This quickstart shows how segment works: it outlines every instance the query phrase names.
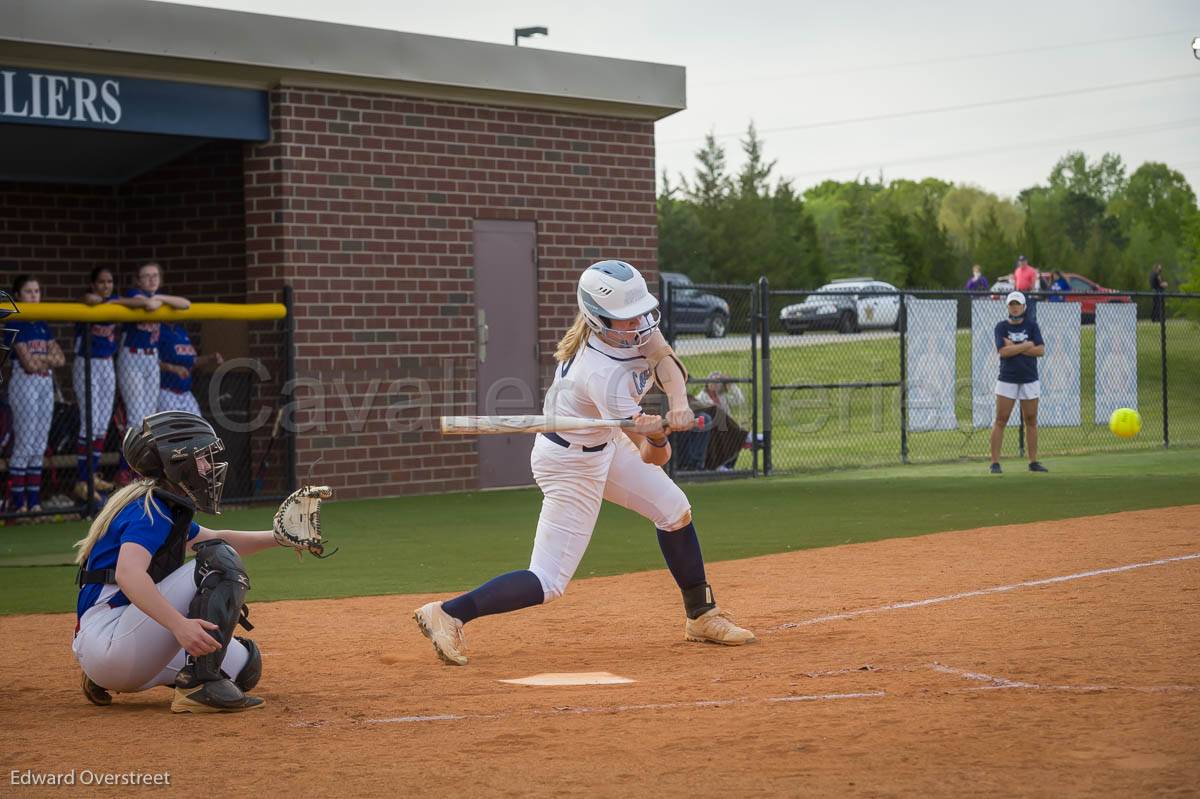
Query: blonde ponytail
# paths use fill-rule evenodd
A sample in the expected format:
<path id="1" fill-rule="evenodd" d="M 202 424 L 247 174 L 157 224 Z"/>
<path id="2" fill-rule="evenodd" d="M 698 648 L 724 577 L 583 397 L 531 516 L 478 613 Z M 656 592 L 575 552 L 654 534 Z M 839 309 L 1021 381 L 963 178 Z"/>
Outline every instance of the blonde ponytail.
<path id="1" fill-rule="evenodd" d="M 564 362 L 574 357 L 587 341 L 591 332 L 582 313 L 579 313 L 571 326 L 560 341 L 554 356 L 557 361 Z"/>
<path id="2" fill-rule="evenodd" d="M 155 481 L 143 478 L 133 482 L 112 494 L 92 523 L 86 536 L 74 545 L 78 550 L 74 561 L 80 565 L 85 565 L 89 556 L 97 541 L 105 534 L 116 515 L 127 506 L 142 498 L 146 517 L 152 514 L 151 491 L 156 485 Z"/>

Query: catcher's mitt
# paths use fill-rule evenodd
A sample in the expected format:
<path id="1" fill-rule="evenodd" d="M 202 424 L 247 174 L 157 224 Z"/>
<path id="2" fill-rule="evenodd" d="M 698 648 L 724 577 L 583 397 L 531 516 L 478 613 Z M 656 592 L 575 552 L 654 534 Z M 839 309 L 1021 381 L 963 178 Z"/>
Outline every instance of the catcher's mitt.
<path id="1" fill-rule="evenodd" d="M 299 553 L 306 550 L 318 558 L 328 557 L 335 553 L 336 549 L 328 555 L 324 555 L 324 540 L 321 535 L 320 520 L 320 501 L 332 497 L 332 489 L 327 486 L 305 486 L 294 492 L 283 501 L 274 518 L 273 531 L 276 541 L 282 546 L 292 547 Z"/>

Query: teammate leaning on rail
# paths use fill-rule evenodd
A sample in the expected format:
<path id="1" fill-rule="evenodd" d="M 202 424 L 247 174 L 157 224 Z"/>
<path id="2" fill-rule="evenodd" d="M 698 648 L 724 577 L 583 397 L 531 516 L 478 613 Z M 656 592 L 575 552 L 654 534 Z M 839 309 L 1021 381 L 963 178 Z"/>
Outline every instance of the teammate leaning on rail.
<path id="1" fill-rule="evenodd" d="M 501 575 L 472 591 L 445 602 L 431 602 L 416 610 L 413 617 L 445 664 L 466 665 L 463 625 L 481 616 L 514 611 L 560 598 L 584 555 L 604 499 L 630 509 L 654 523 L 664 558 L 682 593 L 685 616 L 685 640 L 738 646 L 755 640 L 751 632 L 736 625 L 716 604 L 707 576 L 688 498 L 660 467 L 671 457 L 662 417 L 642 414 L 641 402 L 656 375 L 669 397 L 682 390 L 683 408 L 673 404 L 668 419 L 673 430 L 688 430 L 695 421 L 687 407 L 683 368 L 657 333 L 657 302 L 634 266 L 613 260 L 592 264 L 580 278 L 577 295 L 580 313 L 560 343 L 555 356 L 559 363 L 544 402 L 545 415 L 593 418 L 632 418 L 638 423 L 634 431 L 606 429 L 538 434 L 531 455 L 533 475 L 544 496 L 529 568 Z"/>
<path id="2" fill-rule="evenodd" d="M 15 321 L 10 324 L 17 331 L 13 345 L 15 355 L 8 395 L 13 420 L 14 438 L 9 463 L 12 502 L 9 510 L 17 512 L 38 512 L 42 510 L 40 492 L 45 451 L 47 447 L 54 408 L 54 386 L 51 370 L 65 365 L 65 358 L 48 325 L 39 321 Z M 33 275 L 19 275 L 14 281 L 12 294 L 19 307 L 41 302 L 40 284 Z"/>
<path id="3" fill-rule="evenodd" d="M 161 324 L 155 320 L 123 324 L 121 344 L 117 362 L 117 376 L 128 428 L 137 428 L 144 416 L 155 412 L 159 400 L 160 377 L 158 344 Z M 162 269 L 157 262 L 149 262 L 140 267 L 137 274 L 137 285 L 125 292 L 123 299 L 132 300 L 141 299 L 145 310 L 152 311 L 163 305 L 179 310 L 190 308 L 190 301 L 182 297 L 161 293 Z M 130 478 L 128 464 L 122 463 L 116 482 L 124 485 Z"/>
<path id="4" fill-rule="evenodd" d="M 83 670 L 82 687 L 88 700 L 100 706 L 112 704 L 111 692 L 138 692 L 158 686 L 175 686 L 171 711 L 201 713 L 242 711 L 262 706 L 264 700 L 248 694 L 260 680 L 262 663 L 258 648 L 252 640 L 232 635 L 238 623 L 251 630 L 244 603 L 250 583 L 241 557 L 278 544 L 323 554 L 319 533 L 319 502 L 330 495 L 328 489 L 305 488 L 292 494 L 279 509 L 273 530 L 255 531 L 209 530 L 193 521 L 194 512 L 218 513 L 227 465 L 219 459 L 224 446 L 207 421 L 190 413 L 169 411 L 146 416 L 140 425 L 127 431 L 123 445 L 125 458 L 141 477 L 112 495 L 77 546 L 78 580 L 77 625 L 72 650 Z M 286 510 L 301 504 L 305 521 L 318 531 L 317 537 L 287 527 Z M 184 562 L 187 551 L 195 552 L 195 560 Z"/>

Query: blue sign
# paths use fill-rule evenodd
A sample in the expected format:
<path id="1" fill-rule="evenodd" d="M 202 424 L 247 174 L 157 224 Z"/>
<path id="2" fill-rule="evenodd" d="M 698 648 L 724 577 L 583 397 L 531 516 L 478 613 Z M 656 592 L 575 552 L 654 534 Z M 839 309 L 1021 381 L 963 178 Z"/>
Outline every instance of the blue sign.
<path id="1" fill-rule="evenodd" d="M 177 135 L 221 139 L 265 141 L 270 138 L 268 97 L 266 92 L 239 88 L 134 78 L 0 67 L 0 123 L 41 125 Z"/>

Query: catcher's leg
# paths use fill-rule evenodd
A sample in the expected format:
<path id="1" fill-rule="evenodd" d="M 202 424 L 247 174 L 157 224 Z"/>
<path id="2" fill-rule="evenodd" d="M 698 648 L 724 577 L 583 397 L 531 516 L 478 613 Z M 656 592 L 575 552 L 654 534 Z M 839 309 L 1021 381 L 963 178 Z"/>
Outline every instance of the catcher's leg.
<path id="1" fill-rule="evenodd" d="M 195 578 L 198 590 L 190 605 L 188 617 L 209 620 L 219 628 L 210 634 L 222 645 L 218 651 L 198 657 L 188 656 L 175 681 L 176 695 L 171 707 L 174 712 L 204 712 L 241 711 L 261 706 L 264 700 L 246 694 L 220 668 L 243 609 L 245 596 L 250 584 L 240 557 L 230 545 L 218 538 L 197 545 Z"/>

